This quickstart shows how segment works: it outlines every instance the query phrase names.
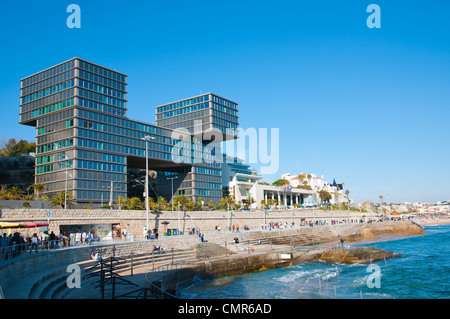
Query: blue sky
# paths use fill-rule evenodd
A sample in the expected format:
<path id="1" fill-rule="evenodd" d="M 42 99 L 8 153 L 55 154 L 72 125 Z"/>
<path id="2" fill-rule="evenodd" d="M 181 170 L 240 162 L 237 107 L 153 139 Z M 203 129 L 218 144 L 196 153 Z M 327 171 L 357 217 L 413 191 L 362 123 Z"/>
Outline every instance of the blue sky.
<path id="1" fill-rule="evenodd" d="M 450 99 L 450 3 L 446 1 L 310 1 L 214 1 L 181 0 L 165 1 L 60 1 L 10 1 L 0 5 L 1 60 L 0 96 L 2 115 L 0 119 L 0 138 L 19 137 L 34 141 L 35 129 L 19 125 L 19 91 L 21 78 L 76 56 L 115 69 L 128 75 L 128 117 L 154 123 L 154 106 L 206 92 L 213 92 L 239 103 L 240 127 L 280 128 L 280 168 L 277 174 L 265 176 L 265 180 L 271 182 L 287 172 L 294 174 L 305 172 L 323 175 L 329 181 L 344 182 L 355 201 L 378 200 L 379 195 L 392 202 L 409 201 L 436 201 L 449 199 L 450 170 L 448 166 L 450 151 L 449 103 Z M 81 7 L 81 29 L 68 29 L 66 7 L 73 2 Z M 381 7 L 381 29 L 368 29 L 366 7 L 373 2 Z"/>

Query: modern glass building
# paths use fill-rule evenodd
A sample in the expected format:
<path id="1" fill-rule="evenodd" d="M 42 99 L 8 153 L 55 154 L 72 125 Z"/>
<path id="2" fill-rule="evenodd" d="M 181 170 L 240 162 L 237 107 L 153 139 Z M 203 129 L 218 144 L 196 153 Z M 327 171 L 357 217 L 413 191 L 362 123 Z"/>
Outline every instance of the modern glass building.
<path id="1" fill-rule="evenodd" d="M 222 157 L 217 139 L 211 138 L 211 133 L 222 132 L 222 139 L 238 138 L 235 130 L 238 124 L 237 104 L 213 94 L 209 93 L 156 107 L 156 125 L 128 119 L 126 115 L 127 105 L 126 75 L 79 58 L 74 58 L 22 79 L 21 84 L 20 124 L 36 127 L 35 183 L 45 184 L 46 188 L 43 194 L 49 196 L 67 189 L 80 204 L 99 204 L 114 200 L 119 196 L 127 197 L 136 184 L 130 174 L 132 170 L 145 169 L 146 143 L 148 147 L 149 169 L 156 171 L 156 188 L 150 188 L 150 196 L 163 196 L 169 201 L 180 193 L 195 200 L 199 197 L 218 202 L 222 196 Z M 153 139 L 147 143 L 142 139 L 148 135 Z"/>
<path id="2" fill-rule="evenodd" d="M 223 140 L 233 139 L 237 138 L 238 118 L 238 114 L 237 103 L 231 101 L 220 97 L 211 93 L 207 93 L 195 97 L 162 105 L 155 108 L 156 114 L 156 124 L 159 126 L 173 129 L 184 128 L 192 134 L 201 133 L 205 136 L 215 136 L 213 132 L 220 132 L 224 135 L 219 138 Z M 216 142 L 218 137 L 215 137 Z"/>

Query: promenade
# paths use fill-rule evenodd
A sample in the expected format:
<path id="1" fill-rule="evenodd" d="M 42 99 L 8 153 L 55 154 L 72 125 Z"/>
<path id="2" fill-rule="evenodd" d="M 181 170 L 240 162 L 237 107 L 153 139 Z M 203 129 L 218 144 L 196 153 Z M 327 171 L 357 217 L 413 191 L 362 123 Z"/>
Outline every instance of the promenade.
<path id="1" fill-rule="evenodd" d="M 133 241 L 120 241 L 102 242 L 89 246 L 78 245 L 36 253 L 28 253 L 13 260 L 9 260 L 0 264 L 1 284 L 6 298 L 95 298 L 99 296 L 91 286 L 89 290 L 93 295 L 86 295 L 86 291 L 80 290 L 67 290 L 65 281 L 68 275 L 64 268 L 69 264 L 77 263 L 86 268 L 96 263 L 90 257 L 92 252 L 99 252 L 104 259 L 113 255 L 112 247 L 115 247 L 115 256 L 124 258 L 125 262 L 124 266 L 118 270 L 117 274 L 130 278 L 139 286 L 145 285 L 145 276 L 149 271 L 163 265 L 192 266 L 193 263 L 204 262 L 210 262 L 214 259 L 247 258 L 258 255 L 262 256 L 272 253 L 279 253 L 283 251 L 295 251 L 299 254 L 305 254 L 313 247 L 337 246 L 339 236 L 345 237 L 346 243 L 355 242 L 364 237 L 370 229 L 373 232 L 369 239 L 375 240 L 372 236 L 379 234 L 393 233 L 406 236 L 417 234 L 418 227 L 413 223 L 409 222 L 373 220 L 366 223 L 354 218 L 353 222 L 324 222 L 317 221 L 304 226 L 285 227 L 280 224 L 276 227 L 265 228 L 235 232 L 229 231 L 215 231 L 204 234 L 205 244 L 214 244 L 228 250 L 230 253 L 215 255 L 211 253 L 207 256 L 196 258 L 196 246 L 202 244 L 196 234 L 175 236 L 162 236 L 157 240 L 134 239 Z M 160 246 L 164 248 L 165 253 L 156 255 L 152 252 L 154 246 Z M 11 269 L 20 269 L 19 276 L 7 271 Z M 237 245 L 234 241 L 235 237 L 240 241 Z M 132 262 L 130 255 L 135 256 Z M 123 286 L 122 289 L 130 289 Z M 116 296 L 121 292 L 117 291 Z M 132 271 L 134 275 L 130 277 Z"/>

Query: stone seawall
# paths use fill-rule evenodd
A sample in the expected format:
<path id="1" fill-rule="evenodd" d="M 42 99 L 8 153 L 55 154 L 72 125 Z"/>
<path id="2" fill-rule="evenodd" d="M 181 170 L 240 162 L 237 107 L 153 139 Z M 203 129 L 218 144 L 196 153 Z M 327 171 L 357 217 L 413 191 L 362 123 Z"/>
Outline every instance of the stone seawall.
<path id="1" fill-rule="evenodd" d="M 169 222 L 166 227 L 171 229 L 175 228 L 185 232 L 189 229 L 195 228 L 204 233 L 214 232 L 217 225 L 223 231 L 227 231 L 234 225 L 239 227 L 242 232 L 245 225 L 251 230 L 260 230 L 262 224 L 275 223 L 286 223 L 290 226 L 293 221 L 295 225 L 299 225 L 305 220 L 330 220 L 331 218 L 339 220 L 348 219 L 359 219 L 364 217 L 373 217 L 377 215 L 356 212 L 338 211 L 325 211 L 301 209 L 302 210 L 260 211 L 237 211 L 233 212 L 221 211 L 201 211 L 189 212 L 165 211 L 158 213 L 150 212 L 149 217 L 149 223 L 151 228 L 165 229 L 163 222 Z M 135 211 L 125 210 L 76 210 L 70 209 L 66 210 L 60 209 L 1 209 L 0 214 L 0 221 L 9 222 L 21 222 L 25 221 L 50 223 L 49 230 L 59 234 L 60 226 L 75 225 L 106 225 L 118 224 L 123 228 L 127 228 L 128 232 L 136 238 L 142 238 L 144 226 L 147 218 L 146 212 L 142 210 Z M 50 217 L 46 216 L 50 211 Z"/>
<path id="2" fill-rule="evenodd" d="M 220 245 L 231 244 L 234 237 L 239 237 L 241 243 L 256 240 L 294 236 L 298 238 L 315 238 L 316 243 L 337 243 L 339 235 L 349 240 L 359 240 L 365 238 L 360 235 L 363 229 L 371 232 L 376 237 L 388 234 L 399 236 L 420 235 L 425 231 L 418 225 L 410 221 L 402 222 L 388 222 L 365 224 L 339 224 L 331 226 L 305 227 L 294 229 L 254 231 L 249 231 L 238 233 L 227 232 L 206 234 L 206 241 Z M 28 254 L 10 262 L 0 263 L 0 285 L 5 290 L 11 287 L 18 280 L 46 273 L 53 269 L 64 267 L 70 264 L 90 260 L 90 253 L 94 250 L 98 250 L 105 256 L 111 255 L 112 243 L 106 244 L 76 247 L 68 249 L 55 250 L 34 254 Z M 117 256 L 128 256 L 132 252 L 150 252 L 154 244 L 161 245 L 168 251 L 172 249 L 192 249 L 193 254 L 199 238 L 193 235 L 185 235 L 183 236 L 163 236 L 157 241 L 140 241 L 115 243 Z M 212 265 L 205 264 L 203 269 L 196 269 L 197 273 L 212 272 L 215 276 L 236 271 L 249 270 L 255 270 L 272 257 L 259 257 L 255 255 L 247 255 L 249 256 L 237 262 L 231 258 L 222 260 L 216 264 L 217 268 Z"/>

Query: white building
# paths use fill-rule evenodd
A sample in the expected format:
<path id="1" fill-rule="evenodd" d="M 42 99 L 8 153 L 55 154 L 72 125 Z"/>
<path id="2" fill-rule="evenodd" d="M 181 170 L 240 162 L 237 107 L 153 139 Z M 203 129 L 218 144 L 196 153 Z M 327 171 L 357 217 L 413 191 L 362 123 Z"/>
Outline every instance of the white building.
<path id="1" fill-rule="evenodd" d="M 260 184 L 258 182 L 263 176 L 237 173 L 229 184 L 229 194 L 234 197 L 236 202 L 249 203 L 252 201 L 251 208 L 261 208 L 261 201 L 265 200 L 266 204 L 270 198 L 272 201 L 276 200 L 279 205 L 282 201 L 283 206 L 301 205 L 308 206 L 316 205 L 318 203 L 316 191 L 298 188 L 285 189 L 281 186 L 276 186 Z"/>
<path id="2" fill-rule="evenodd" d="M 343 202 L 347 202 L 347 198 L 344 196 L 343 189 L 343 184 L 337 184 L 334 179 L 332 184 L 327 183 L 324 179 L 323 175 L 319 177 L 313 174 L 302 173 L 298 175 L 292 175 L 291 173 L 287 173 L 282 175 L 282 179 L 287 179 L 294 188 L 300 185 L 307 185 L 311 187 L 314 192 L 318 192 L 322 190 L 326 191 L 332 195 L 331 204 L 338 204 Z"/>

